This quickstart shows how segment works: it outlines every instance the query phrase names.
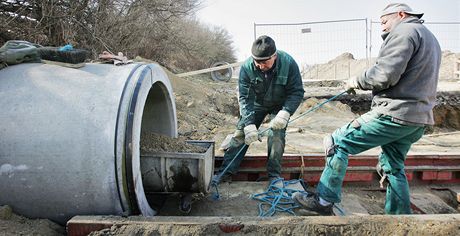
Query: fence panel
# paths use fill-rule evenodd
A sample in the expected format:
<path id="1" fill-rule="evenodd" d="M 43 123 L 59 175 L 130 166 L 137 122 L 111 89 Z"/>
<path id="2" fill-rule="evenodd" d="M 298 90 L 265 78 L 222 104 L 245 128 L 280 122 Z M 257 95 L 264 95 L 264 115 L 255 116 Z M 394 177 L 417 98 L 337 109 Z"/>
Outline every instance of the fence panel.
<path id="1" fill-rule="evenodd" d="M 261 35 L 268 35 L 274 39 L 278 48 L 287 52 L 292 55 L 299 65 L 304 68 L 317 63 L 324 63 L 346 52 L 353 54 L 357 58 L 367 58 L 367 19 L 352 19 L 348 20 L 327 21 L 289 24 L 254 24 L 254 34 L 255 38 Z"/>
<path id="2" fill-rule="evenodd" d="M 435 35 L 438 40 L 442 50 L 444 51 L 448 50 L 452 52 L 460 52 L 460 22 L 425 22 L 424 25 Z M 371 21 L 370 28 L 370 56 L 372 57 L 376 57 L 383 41 L 381 37 L 382 32 L 381 30 L 380 21 Z"/>
<path id="3" fill-rule="evenodd" d="M 382 42 L 380 22 L 364 19 L 351 19 L 347 20 L 328 21 L 288 24 L 254 24 L 254 36 L 255 38 L 261 35 L 269 35 L 276 41 L 278 49 L 284 50 L 293 56 L 301 68 L 303 79 L 344 79 L 362 72 L 367 67 L 373 63 L 373 58 L 377 57 Z M 424 24 L 430 29 L 437 38 L 443 51 L 448 50 L 455 53 L 460 52 L 460 22 L 425 22 Z M 440 74 L 441 77 L 449 78 L 455 75 L 454 65 L 449 67 L 444 74 Z M 456 58 L 452 57 L 452 65 Z"/>

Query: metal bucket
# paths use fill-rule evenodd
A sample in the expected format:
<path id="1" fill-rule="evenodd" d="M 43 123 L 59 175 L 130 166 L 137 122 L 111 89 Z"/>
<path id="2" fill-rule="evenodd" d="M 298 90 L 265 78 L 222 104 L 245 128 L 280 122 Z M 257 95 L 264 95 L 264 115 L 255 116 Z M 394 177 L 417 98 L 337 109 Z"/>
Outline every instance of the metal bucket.
<path id="1" fill-rule="evenodd" d="M 141 167 L 142 177 L 144 184 L 144 189 L 147 194 L 160 192 L 169 193 L 206 193 L 212 178 L 214 159 L 214 142 L 208 141 L 188 141 L 188 143 L 206 148 L 206 152 L 202 153 L 197 153 L 159 152 L 142 154 L 141 159 Z"/>

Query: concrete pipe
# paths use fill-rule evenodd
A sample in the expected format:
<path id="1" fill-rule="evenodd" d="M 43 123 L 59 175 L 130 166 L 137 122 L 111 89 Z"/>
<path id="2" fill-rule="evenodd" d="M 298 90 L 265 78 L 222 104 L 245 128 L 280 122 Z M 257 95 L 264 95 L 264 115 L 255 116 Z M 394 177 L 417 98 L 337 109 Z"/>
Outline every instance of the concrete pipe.
<path id="1" fill-rule="evenodd" d="M 230 80 L 232 76 L 233 70 L 233 69 L 234 68 L 230 67 L 225 69 L 214 71 L 212 71 L 211 74 L 212 79 L 216 81 L 222 81 L 226 82 Z M 225 62 L 216 62 L 210 67 L 216 67 L 220 66 L 229 65 L 229 63 Z"/>
<path id="2" fill-rule="evenodd" d="M 177 138 L 177 125 L 175 103 L 170 82 L 162 68 L 154 64 L 134 64 L 117 67 L 105 64 L 88 64 L 80 69 L 72 69 L 48 64 L 20 64 L 0 70 L 0 150 L 0 205 L 10 205 L 17 213 L 33 218 L 47 218 L 62 224 L 75 215 L 110 215 L 139 214 L 150 216 L 157 214 L 150 205 L 144 192 L 140 168 L 140 151 L 139 146 L 141 132 L 153 132 Z"/>

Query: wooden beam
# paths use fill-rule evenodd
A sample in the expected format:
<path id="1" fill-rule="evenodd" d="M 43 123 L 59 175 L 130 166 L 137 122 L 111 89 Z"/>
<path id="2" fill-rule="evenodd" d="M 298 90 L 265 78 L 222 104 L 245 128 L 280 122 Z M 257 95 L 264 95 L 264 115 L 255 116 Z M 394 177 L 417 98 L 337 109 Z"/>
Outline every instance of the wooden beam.
<path id="1" fill-rule="evenodd" d="M 292 232 L 299 234 L 314 235 L 321 231 L 324 235 L 332 235 L 340 233 L 350 235 L 391 235 L 404 233 L 410 235 L 417 235 L 421 232 L 428 234 L 432 232 L 439 232 L 443 235 L 459 235 L 460 230 L 458 226 L 460 221 L 460 214 L 432 214 L 428 215 L 359 215 L 336 217 L 338 216 L 293 216 L 277 217 L 235 216 L 231 217 L 225 216 L 205 216 L 201 217 L 181 216 L 128 217 L 110 216 L 76 216 L 67 222 L 67 236 L 82 236 L 98 230 L 103 226 L 109 229 L 113 226 L 120 227 L 127 225 L 135 226 L 138 232 L 148 232 L 155 233 L 162 232 L 190 234 L 212 234 L 219 235 L 227 233 L 258 235 L 262 233 L 273 234 L 273 232 Z"/>
<path id="2" fill-rule="evenodd" d="M 421 210 L 423 214 L 437 214 L 441 212 L 445 214 L 452 214 L 457 213 L 457 211 L 446 203 L 440 198 L 433 194 L 422 192 L 424 193 L 411 193 L 410 196 L 410 200 L 411 204 L 415 205 L 417 210 Z"/>
<path id="3" fill-rule="evenodd" d="M 233 63 L 231 64 L 214 67 L 209 68 L 200 70 L 194 71 L 178 74 L 175 76 L 182 77 L 183 77 L 195 75 L 204 73 L 208 73 L 214 71 L 231 68 L 240 66 L 245 62 L 244 61 Z"/>

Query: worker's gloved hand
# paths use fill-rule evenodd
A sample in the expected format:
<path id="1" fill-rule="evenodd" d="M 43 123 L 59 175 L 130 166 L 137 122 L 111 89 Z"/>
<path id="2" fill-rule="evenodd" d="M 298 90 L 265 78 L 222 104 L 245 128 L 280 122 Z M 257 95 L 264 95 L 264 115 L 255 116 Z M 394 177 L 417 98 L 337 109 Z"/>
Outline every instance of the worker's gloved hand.
<path id="1" fill-rule="evenodd" d="M 290 117 L 290 113 L 284 110 L 280 110 L 270 124 L 270 128 L 274 130 L 284 129 L 287 125 Z"/>
<path id="2" fill-rule="evenodd" d="M 248 146 L 249 145 L 254 142 L 258 140 L 260 141 L 258 131 L 255 125 L 253 124 L 252 124 L 245 127 L 244 126 L 245 142 Z"/>
<path id="3" fill-rule="evenodd" d="M 347 80 L 345 81 L 344 86 L 344 87 L 348 94 L 351 94 L 356 95 L 355 89 L 359 89 L 359 87 L 357 77 L 353 76 L 354 77 L 351 77 Z"/>

